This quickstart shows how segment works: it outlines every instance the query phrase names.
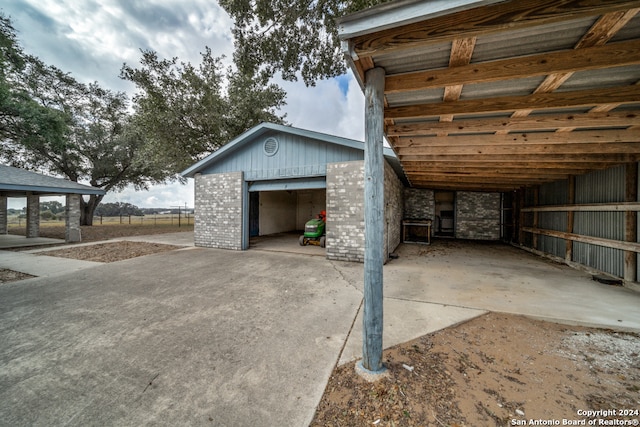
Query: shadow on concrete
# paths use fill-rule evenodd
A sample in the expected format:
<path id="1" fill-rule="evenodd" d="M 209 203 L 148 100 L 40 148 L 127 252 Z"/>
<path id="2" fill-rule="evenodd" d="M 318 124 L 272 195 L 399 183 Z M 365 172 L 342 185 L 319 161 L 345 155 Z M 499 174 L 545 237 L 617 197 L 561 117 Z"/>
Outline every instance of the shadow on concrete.
<path id="1" fill-rule="evenodd" d="M 30 247 L 41 246 L 58 245 L 65 244 L 65 240 L 39 237 L 32 238 L 28 238 L 24 236 L 6 234 L 4 235 L 0 235 L 0 250 L 6 249 L 10 249 L 22 247 Z"/>

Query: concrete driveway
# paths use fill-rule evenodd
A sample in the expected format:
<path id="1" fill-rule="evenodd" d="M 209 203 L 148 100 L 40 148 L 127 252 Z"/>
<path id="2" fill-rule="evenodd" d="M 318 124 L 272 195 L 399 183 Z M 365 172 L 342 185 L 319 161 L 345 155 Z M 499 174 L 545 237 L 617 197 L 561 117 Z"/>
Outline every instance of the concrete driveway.
<path id="1" fill-rule="evenodd" d="M 261 249 L 238 252 L 193 247 L 109 264 L 84 266 L 73 272 L 0 285 L 0 425 L 14 426 L 25 425 L 213 425 L 220 426 L 261 425 L 305 426 L 310 422 L 335 362 L 348 363 L 361 355 L 362 264 L 328 261 L 320 256 L 271 251 L 266 243 Z M 474 317 L 491 310 L 523 314 L 554 320 L 640 331 L 640 293 L 591 281 L 590 275 L 545 260 L 505 245 L 450 242 L 430 246 L 404 245 L 399 250 L 400 258 L 385 265 L 384 342 L 385 348 Z M 175 244 L 185 239 L 183 235 L 147 238 Z M 25 254 L 31 264 L 54 258 Z M 0 252 L 0 265 L 20 262 Z M 140 235 L 130 240 L 148 240 Z"/>
<path id="2" fill-rule="evenodd" d="M 308 425 L 334 367 L 359 306 L 362 294 L 325 260 L 313 257 L 247 251 L 243 252 L 191 248 L 93 267 L 69 274 L 0 285 L 0 424 L 9 426 L 92 425 L 205 425 L 228 426 L 251 425 Z"/>

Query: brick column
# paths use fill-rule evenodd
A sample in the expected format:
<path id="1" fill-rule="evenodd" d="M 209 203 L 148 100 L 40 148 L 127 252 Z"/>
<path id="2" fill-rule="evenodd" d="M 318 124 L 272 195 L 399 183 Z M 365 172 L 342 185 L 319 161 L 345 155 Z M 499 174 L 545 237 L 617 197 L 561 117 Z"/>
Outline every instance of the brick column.
<path id="1" fill-rule="evenodd" d="M 232 172 L 217 174 L 196 174 L 195 179 L 195 209 L 194 240 L 196 246 L 237 250 L 242 250 L 243 216 L 243 172 Z"/>
<path id="2" fill-rule="evenodd" d="M 81 216 L 80 203 L 80 199 L 81 195 L 75 194 L 66 194 L 65 221 L 66 226 L 65 235 L 65 239 L 67 243 L 80 242 L 81 240 L 81 235 L 80 220 Z"/>
<path id="3" fill-rule="evenodd" d="M 6 234 L 8 233 L 7 218 L 8 220 L 7 210 L 8 206 L 7 201 L 7 197 L 5 196 L 0 196 L 0 235 Z"/>
<path id="4" fill-rule="evenodd" d="M 27 194 L 27 213 L 26 234 L 26 238 L 32 238 L 39 237 L 39 214 L 39 195 Z"/>

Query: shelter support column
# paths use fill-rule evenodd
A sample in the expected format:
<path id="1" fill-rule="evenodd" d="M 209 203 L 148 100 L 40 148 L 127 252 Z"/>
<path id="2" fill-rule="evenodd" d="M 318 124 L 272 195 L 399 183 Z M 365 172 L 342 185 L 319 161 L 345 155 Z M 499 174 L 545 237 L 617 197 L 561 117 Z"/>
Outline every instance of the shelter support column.
<path id="1" fill-rule="evenodd" d="M 638 199 L 638 163 L 627 163 L 625 173 L 626 177 L 625 182 L 625 202 L 636 202 Z M 624 280 L 627 282 L 635 282 L 637 279 L 637 253 L 634 251 L 625 251 L 624 260 Z M 630 242 L 637 242 L 637 211 L 625 211 L 625 241 Z"/>
<path id="2" fill-rule="evenodd" d="M 0 196 L 0 235 L 8 234 L 8 205 L 6 196 Z"/>
<path id="3" fill-rule="evenodd" d="M 81 216 L 80 199 L 81 195 L 77 194 L 66 194 L 65 223 L 66 227 L 65 232 L 65 239 L 67 243 L 80 242 L 81 240 L 81 233 L 80 222 Z"/>
<path id="4" fill-rule="evenodd" d="M 367 370 L 373 372 L 381 372 L 384 368 L 382 362 L 383 310 L 384 218 L 384 161 L 383 156 L 384 116 L 384 91 L 385 71 L 381 68 L 374 68 L 366 71 L 365 82 L 365 178 L 364 187 L 365 199 L 364 203 L 365 237 L 363 327 L 363 355 L 362 366 Z"/>
<path id="5" fill-rule="evenodd" d="M 34 195 L 31 193 L 27 193 L 27 210 L 26 233 L 26 238 L 34 238 L 39 237 L 39 228 L 40 224 L 39 219 L 40 212 L 39 211 L 39 195 Z"/>

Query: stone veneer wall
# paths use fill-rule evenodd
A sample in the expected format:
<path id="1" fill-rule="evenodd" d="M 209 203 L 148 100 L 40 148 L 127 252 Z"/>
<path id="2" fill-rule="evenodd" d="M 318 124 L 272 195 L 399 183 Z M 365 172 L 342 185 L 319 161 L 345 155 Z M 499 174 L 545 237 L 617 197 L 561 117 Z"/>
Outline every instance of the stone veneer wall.
<path id="1" fill-rule="evenodd" d="M 80 225 L 81 219 L 81 206 L 80 199 L 82 196 L 78 194 L 66 194 L 65 221 L 65 239 L 68 243 L 81 241 L 81 229 Z"/>
<path id="2" fill-rule="evenodd" d="M 195 207 L 194 240 L 196 246 L 238 250 L 242 250 L 243 178 L 243 172 L 234 172 L 218 174 L 195 174 Z"/>
<path id="3" fill-rule="evenodd" d="M 456 194 L 456 205 L 455 234 L 456 238 L 465 239 L 488 240 L 500 240 L 500 193 L 492 193 L 470 192 L 458 191 Z"/>
<path id="4" fill-rule="evenodd" d="M 40 214 L 39 205 L 40 207 L 39 195 L 27 194 L 27 209 L 26 232 L 26 238 L 32 238 L 39 237 Z"/>
<path id="5" fill-rule="evenodd" d="M 364 161 L 359 161 L 327 164 L 326 186 L 327 196 L 326 257 L 333 260 L 364 262 Z"/>
<path id="6" fill-rule="evenodd" d="M 327 234 L 326 255 L 328 259 L 348 261 L 364 262 L 364 161 L 354 161 L 350 162 L 327 164 Z M 385 262 L 389 253 L 395 250 L 400 243 L 401 235 L 401 222 L 403 215 L 403 186 L 391 167 L 385 163 L 384 177 L 385 183 L 385 219 L 386 223 L 384 241 Z"/>
<path id="7" fill-rule="evenodd" d="M 435 199 L 434 190 L 410 188 L 404 188 L 404 219 L 428 219 L 435 220 Z"/>

